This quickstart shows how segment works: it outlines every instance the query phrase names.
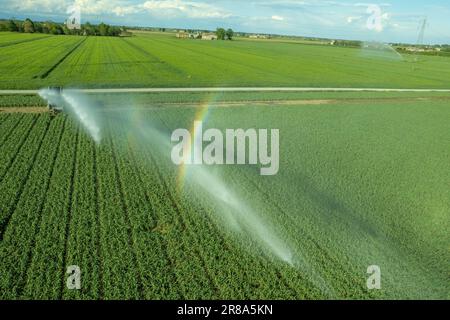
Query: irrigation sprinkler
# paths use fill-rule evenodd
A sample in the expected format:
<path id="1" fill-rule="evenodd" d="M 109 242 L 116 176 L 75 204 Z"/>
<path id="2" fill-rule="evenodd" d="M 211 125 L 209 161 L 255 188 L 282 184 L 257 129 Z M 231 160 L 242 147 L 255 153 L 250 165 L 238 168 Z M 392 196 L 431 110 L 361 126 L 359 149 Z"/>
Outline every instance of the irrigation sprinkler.
<path id="1" fill-rule="evenodd" d="M 64 112 L 64 105 L 62 104 L 58 104 L 54 103 L 54 100 L 48 100 L 48 102 L 47 107 L 51 116 L 55 116 L 60 113 Z M 60 97 L 62 93 L 62 88 L 60 87 L 49 87 L 48 90 L 50 94 L 56 96 Z"/>

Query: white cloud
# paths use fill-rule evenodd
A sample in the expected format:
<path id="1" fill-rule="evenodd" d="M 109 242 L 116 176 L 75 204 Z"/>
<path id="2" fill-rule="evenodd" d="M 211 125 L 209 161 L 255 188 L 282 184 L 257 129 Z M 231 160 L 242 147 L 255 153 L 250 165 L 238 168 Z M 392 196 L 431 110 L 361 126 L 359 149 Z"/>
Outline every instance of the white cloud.
<path id="1" fill-rule="evenodd" d="M 357 7 L 361 6 L 366 7 L 372 4 L 370 3 L 358 3 L 347 1 L 341 1 L 319 0 L 273 0 L 267 1 L 253 1 L 253 4 L 266 7 L 274 8 L 297 9 L 307 7 L 313 7 L 322 8 L 326 7 L 330 8 L 335 7 Z M 380 3 L 379 6 L 382 7 L 388 7 L 392 5 L 389 3 Z"/>
<path id="2" fill-rule="evenodd" d="M 52 0 L 40 0 L 42 1 L 34 0 L 24 0 L 19 2 L 12 0 L 6 0 L 2 6 L 6 9 L 17 11 L 26 12 L 64 12 L 68 6 L 64 1 Z"/>
<path id="3" fill-rule="evenodd" d="M 132 14 L 138 13 L 139 11 L 138 9 L 132 6 L 128 7 L 117 6 L 111 10 L 117 16 L 121 17 Z"/>
<path id="4" fill-rule="evenodd" d="M 347 23 L 351 24 L 352 23 L 355 21 L 358 21 L 364 18 L 361 16 L 348 16 L 347 19 Z"/>
<path id="5" fill-rule="evenodd" d="M 87 14 L 92 14 L 113 13 L 115 8 L 120 8 L 127 1 L 119 0 L 23 0 L 20 2 L 13 0 L 6 0 L 3 6 L 7 9 L 13 10 L 18 12 L 31 13 L 46 13 L 65 14 L 68 7 L 74 5 L 81 8 L 82 13 Z"/>
<path id="6" fill-rule="evenodd" d="M 119 16 L 124 16 L 139 13 L 147 13 L 155 16 L 172 17 L 201 18 L 227 18 L 232 16 L 231 13 L 219 7 L 205 2 L 201 2 L 184 0 L 163 0 L 133 1 L 130 5 L 130 1 L 120 0 L 26 0 L 22 0 L 20 3 L 15 0 L 3 0 L 7 3 L 1 5 L 13 11 L 28 13 L 46 13 L 65 14 L 67 7 L 74 4 L 80 7 L 82 14 L 91 15 L 109 14 Z"/>
<path id="7" fill-rule="evenodd" d="M 276 15 L 274 15 L 270 18 L 272 18 L 272 20 L 279 21 L 284 21 L 285 19 L 284 17 Z"/>
<path id="8" fill-rule="evenodd" d="M 83 14 L 92 15 L 107 13 L 113 13 L 115 9 L 121 5 L 124 1 L 112 0 L 75 0 L 75 5 L 80 7 Z"/>
<path id="9" fill-rule="evenodd" d="M 137 6 L 138 8 L 143 9 L 152 14 L 159 15 L 194 18 L 227 18 L 232 16 L 231 13 L 213 5 L 203 2 L 199 2 L 180 0 L 151 0 Z"/>

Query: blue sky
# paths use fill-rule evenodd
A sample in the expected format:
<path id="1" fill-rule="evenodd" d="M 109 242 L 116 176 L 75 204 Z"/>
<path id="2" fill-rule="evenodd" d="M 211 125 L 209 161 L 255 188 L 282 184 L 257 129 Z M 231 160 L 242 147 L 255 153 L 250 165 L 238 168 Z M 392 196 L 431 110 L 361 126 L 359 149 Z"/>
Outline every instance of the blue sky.
<path id="1" fill-rule="evenodd" d="M 19 18 L 30 17 L 36 19 L 51 19 L 57 21 L 65 21 L 67 7 L 75 3 L 81 7 L 82 22 L 90 21 L 96 23 L 101 21 L 112 24 L 123 25 L 154 26 L 199 29 L 214 29 L 219 26 L 230 27 L 237 31 L 261 33 L 269 33 L 364 40 L 369 41 L 398 42 L 417 43 L 420 23 L 426 16 L 428 20 L 425 36 L 425 43 L 450 43 L 450 0 L 386 0 L 378 1 L 345 0 L 341 1 L 321 0 L 218 0 L 214 1 L 198 0 L 21 0 L 0 0 L 0 17 L 5 18 L 14 17 Z M 367 25 L 371 14 L 367 11 L 370 5 L 375 5 L 381 10 L 376 13 L 378 28 L 371 28 Z"/>

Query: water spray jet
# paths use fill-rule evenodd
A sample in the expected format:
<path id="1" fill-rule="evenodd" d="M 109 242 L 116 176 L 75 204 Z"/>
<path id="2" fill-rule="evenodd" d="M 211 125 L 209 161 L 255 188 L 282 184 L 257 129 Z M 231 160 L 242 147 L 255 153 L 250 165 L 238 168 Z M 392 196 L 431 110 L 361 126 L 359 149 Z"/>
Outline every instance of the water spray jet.
<path id="1" fill-rule="evenodd" d="M 256 242 L 264 249 L 280 260 L 292 266 L 294 265 L 293 252 L 287 243 L 277 236 L 270 223 L 264 220 L 257 212 L 241 199 L 236 190 L 231 190 L 220 176 L 203 166 L 196 166 L 191 169 L 186 181 L 191 187 L 201 191 L 217 208 L 214 213 L 222 222 L 223 226 L 235 232 L 241 233 Z M 40 90 L 39 95 L 48 101 L 50 112 L 64 112 L 79 122 L 95 142 L 100 143 L 102 134 L 106 134 L 107 127 L 101 126 L 100 118 L 96 111 L 99 105 L 86 96 L 75 90 L 63 90 L 56 87 Z M 159 128 L 156 124 L 139 121 L 139 124 L 126 121 L 136 118 L 135 109 L 131 107 L 126 111 L 118 113 L 112 111 L 103 113 L 101 119 L 109 123 L 110 127 L 116 129 L 121 128 L 127 134 L 142 142 L 142 148 L 151 148 L 152 152 L 163 156 L 169 162 L 172 148 L 170 136 L 166 136 L 163 129 Z"/>
<path id="2" fill-rule="evenodd" d="M 98 117 L 95 110 L 98 106 L 92 101 L 89 98 L 74 90 L 64 90 L 61 88 L 57 87 L 55 88 L 49 88 L 40 90 L 39 95 L 48 102 L 49 112 L 53 115 L 63 112 L 68 114 L 77 120 L 89 134 L 96 143 L 99 144 L 101 140 L 101 131 Z"/>

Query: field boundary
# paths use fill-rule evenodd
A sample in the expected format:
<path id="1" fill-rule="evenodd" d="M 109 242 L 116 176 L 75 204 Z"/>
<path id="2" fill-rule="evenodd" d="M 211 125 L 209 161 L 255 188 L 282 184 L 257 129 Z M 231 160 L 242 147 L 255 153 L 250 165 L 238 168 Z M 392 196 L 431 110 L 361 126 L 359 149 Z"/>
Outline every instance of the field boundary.
<path id="1" fill-rule="evenodd" d="M 344 102 L 348 104 L 356 104 L 360 103 L 373 104 L 402 102 L 435 101 L 449 101 L 450 97 L 414 97 L 384 98 L 346 98 L 324 99 L 285 99 L 263 100 L 229 100 L 209 103 L 209 107 L 216 108 L 228 108 L 246 106 L 271 107 L 300 106 L 336 105 Z M 135 104 L 133 107 L 134 110 L 157 110 L 163 108 L 194 108 L 199 106 L 203 101 L 199 101 L 179 102 L 163 102 L 159 101 L 148 103 Z M 8 116 L 10 114 L 40 114 L 49 112 L 47 107 L 31 106 L 22 106 L 20 107 L 0 107 L 0 115 Z M 98 111 L 107 112 L 129 111 L 129 107 L 123 106 L 110 106 Z"/>
<path id="2" fill-rule="evenodd" d="M 51 67 L 47 71 L 40 75 L 35 76 L 34 78 L 46 79 L 58 66 L 62 63 L 74 52 L 87 40 L 87 37 L 80 41 L 71 49 L 59 60 Z"/>
<path id="3" fill-rule="evenodd" d="M 0 48 L 3 48 L 8 47 L 25 43 L 36 41 L 44 39 L 47 39 L 51 37 L 52 36 L 42 36 L 40 37 L 34 38 L 17 41 L 8 42 L 3 44 L 0 44 Z"/>
<path id="4" fill-rule="evenodd" d="M 7 115 L 13 113 L 30 113 L 35 114 L 44 113 L 48 112 L 48 108 L 42 107 L 0 107 L 0 114 L 4 114 Z"/>
<path id="5" fill-rule="evenodd" d="M 305 87 L 196 87 L 179 87 L 175 88 L 109 88 L 87 89 L 69 89 L 77 92 L 90 94 L 101 93 L 178 93 L 203 92 L 416 92 L 420 93 L 439 92 L 450 93 L 450 89 L 405 88 L 335 88 Z M 27 95 L 38 94 L 40 90 L 0 90 L 0 95 Z"/>

